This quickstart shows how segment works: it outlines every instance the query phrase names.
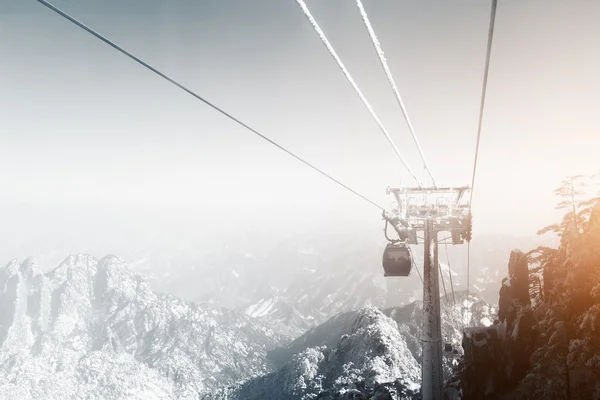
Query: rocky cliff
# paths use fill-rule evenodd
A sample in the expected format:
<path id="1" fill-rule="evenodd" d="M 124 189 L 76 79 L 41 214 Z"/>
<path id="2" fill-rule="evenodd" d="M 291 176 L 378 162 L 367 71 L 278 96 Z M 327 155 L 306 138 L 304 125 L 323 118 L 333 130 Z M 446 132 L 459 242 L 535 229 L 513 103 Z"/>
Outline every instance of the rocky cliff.
<path id="1" fill-rule="evenodd" d="M 518 250 L 511 253 L 508 269 L 510 274 L 503 281 L 499 298 L 498 317 L 492 326 L 468 328 L 464 330 L 462 344 L 464 351 L 464 356 L 458 369 L 458 376 L 451 380 L 448 391 L 449 397 L 467 399 L 494 399 L 501 394 L 506 393 L 514 389 L 525 376 L 529 368 L 534 342 L 534 320 L 529 293 L 529 277 L 527 256 Z"/>
<path id="2" fill-rule="evenodd" d="M 307 399 L 352 398 L 358 399 L 367 394 L 394 395 L 393 399 L 405 399 L 412 398 L 412 389 L 418 388 L 420 380 L 420 367 L 410 351 L 394 320 L 375 308 L 368 307 L 356 313 L 352 321 L 349 333 L 342 336 L 335 346 L 320 346 L 307 348 L 296 355 L 276 372 L 249 381 L 240 386 L 223 389 L 205 399 L 223 400 L 227 399 L 252 400 L 286 399 L 293 400 Z"/>
<path id="3" fill-rule="evenodd" d="M 37 270 L 34 260 L 29 259 L 20 264 L 15 260 L 0 270 L 0 399 L 154 398 L 158 399 L 194 397 L 223 385 L 232 384 L 270 371 L 267 351 L 277 344 L 277 336 L 245 314 L 184 302 L 177 298 L 155 294 L 140 276 L 129 271 L 123 261 L 112 255 L 97 261 L 88 255 L 71 256 L 50 273 L 42 274 Z"/>
<path id="4" fill-rule="evenodd" d="M 503 282 L 500 292 L 498 317 L 493 326 L 468 329 L 464 333 L 463 344 L 465 354 L 447 388 L 449 399 L 495 399 L 516 400 L 537 398 L 577 400 L 600 399 L 600 282 L 600 197 L 579 204 L 579 212 L 568 212 L 561 223 L 543 229 L 541 233 L 552 230 L 561 236 L 560 246 L 556 249 L 540 247 L 525 255 L 519 251 L 512 251 L 509 264 L 509 275 Z"/>

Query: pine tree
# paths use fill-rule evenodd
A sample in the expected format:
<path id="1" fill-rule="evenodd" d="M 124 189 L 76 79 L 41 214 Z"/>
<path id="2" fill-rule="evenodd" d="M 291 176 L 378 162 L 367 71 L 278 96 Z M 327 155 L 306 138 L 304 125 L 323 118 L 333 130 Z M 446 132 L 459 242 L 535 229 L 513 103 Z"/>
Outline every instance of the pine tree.
<path id="1" fill-rule="evenodd" d="M 594 179 L 579 175 L 566 178 L 554 192 L 560 198 L 556 208 L 560 210 L 567 210 L 560 223 L 550 225 L 540 230 L 539 235 L 554 231 L 561 239 L 560 246 L 556 249 L 548 247 L 538 247 L 528 253 L 529 260 L 536 265 L 529 272 L 541 280 L 542 290 L 541 302 L 537 305 L 538 329 L 541 333 L 538 344 L 538 349 L 533 357 L 536 364 L 539 381 L 538 394 L 556 396 L 560 393 L 568 399 L 590 398 L 592 385 L 583 385 L 572 382 L 572 371 L 581 368 L 600 372 L 600 338 L 597 333 L 600 329 L 600 192 L 594 197 L 588 196 L 585 189 L 590 189 Z M 556 378 L 562 376 L 562 380 Z"/>

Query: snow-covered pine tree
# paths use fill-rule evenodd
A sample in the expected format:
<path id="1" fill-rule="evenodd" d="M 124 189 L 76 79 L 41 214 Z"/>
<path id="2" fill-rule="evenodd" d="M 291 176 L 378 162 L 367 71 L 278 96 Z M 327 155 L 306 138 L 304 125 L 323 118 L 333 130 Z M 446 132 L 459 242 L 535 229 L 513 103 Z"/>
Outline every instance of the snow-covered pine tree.
<path id="1" fill-rule="evenodd" d="M 556 209 L 567 210 L 560 223 L 547 226 L 537 233 L 555 232 L 561 239 L 559 248 L 538 247 L 527 254 L 534 265 L 529 272 L 540 279 L 542 293 L 536 300 L 535 311 L 537 322 L 538 340 L 532 360 L 534 376 L 533 394 L 548 398 L 586 399 L 595 398 L 600 392 L 594 385 L 600 374 L 600 196 L 587 194 L 584 188 L 590 188 L 592 179 L 579 175 L 564 179 L 561 186 L 554 191 L 560 199 Z"/>

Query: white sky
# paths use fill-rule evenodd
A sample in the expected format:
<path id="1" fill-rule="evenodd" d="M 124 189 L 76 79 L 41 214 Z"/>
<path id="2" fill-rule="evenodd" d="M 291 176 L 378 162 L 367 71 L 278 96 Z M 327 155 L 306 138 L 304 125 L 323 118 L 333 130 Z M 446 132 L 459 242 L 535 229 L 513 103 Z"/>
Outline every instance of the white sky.
<path id="1" fill-rule="evenodd" d="M 305 219 L 326 221 L 344 219 L 366 222 L 366 235 L 379 235 L 380 212 L 335 185 L 33 1 L 29 2 L 0 0 L 0 204 L 3 234 L 47 231 L 60 236 L 89 228 L 89 221 L 100 221 L 95 234 L 108 236 L 140 221 L 160 227 L 167 220 L 185 231 L 188 218 L 198 221 L 190 230 L 208 230 L 241 221 L 262 226 L 300 226 Z M 385 186 L 411 182 L 386 141 L 293 1 L 222 1 L 218 2 L 107 0 L 101 2 L 55 0 L 59 6 L 270 137 L 377 202 L 387 205 Z M 600 88 L 600 1 L 499 1 L 474 204 L 475 232 L 530 234 L 554 219 L 552 191 L 567 174 L 598 171 Z M 464 185 L 470 182 L 490 4 L 475 0 L 455 1 L 364 1 L 437 182 Z M 420 169 L 419 158 L 353 1 L 308 2 L 312 12 L 415 170 Z M 110 224 L 102 224 L 106 215 L 113 215 Z"/>

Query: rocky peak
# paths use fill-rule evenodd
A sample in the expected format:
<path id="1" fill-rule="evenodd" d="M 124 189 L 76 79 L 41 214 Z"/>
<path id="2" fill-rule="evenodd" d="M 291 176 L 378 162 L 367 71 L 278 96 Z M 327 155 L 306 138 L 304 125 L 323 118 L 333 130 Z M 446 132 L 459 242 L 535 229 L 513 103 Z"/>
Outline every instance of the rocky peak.
<path id="1" fill-rule="evenodd" d="M 531 305 L 531 301 L 529 291 L 529 266 L 527 256 L 519 250 L 513 250 L 511 253 L 508 266 L 508 276 L 503 279 L 500 294 L 498 316 L 499 320 L 503 322 L 508 318 L 512 322 L 515 310 L 524 308 Z"/>
<path id="2" fill-rule="evenodd" d="M 410 392 L 409 387 L 416 388 L 420 381 L 420 367 L 412 355 L 394 320 L 374 307 L 367 307 L 352 314 L 351 330 L 330 346 L 319 346 L 307 348 L 297 354 L 277 372 L 251 380 L 236 388 L 223 389 L 207 398 L 214 399 L 241 399 L 248 400 L 291 399 L 305 399 L 320 398 L 324 399 L 363 398 L 365 394 L 406 394 Z M 389 399 L 407 398 L 395 395 Z"/>
<path id="3" fill-rule="evenodd" d="M 140 276 L 130 271 L 124 261 L 112 255 L 98 260 L 88 255 L 69 256 L 57 268 L 46 274 L 38 273 L 34 259 L 25 260 L 20 266 L 15 259 L 0 271 L 0 398 L 59 398 L 72 399 L 93 396 L 101 398 L 147 398 L 155 395 L 161 398 L 197 397 L 202 393 L 220 386 L 265 373 L 271 370 L 265 354 L 278 342 L 269 330 L 241 312 L 219 310 L 210 306 L 187 303 L 178 298 L 154 293 Z"/>
<path id="4" fill-rule="evenodd" d="M 527 256 L 518 250 L 513 250 L 511 254 L 508 267 L 509 275 L 504 279 L 500 292 L 498 318 L 491 327 L 477 327 L 465 329 L 463 339 L 464 358 L 457 369 L 457 374 L 449 381 L 447 393 L 450 398 L 458 398 L 458 393 L 463 392 L 462 399 L 490 399 L 514 389 L 525 376 L 530 364 L 530 359 L 533 352 L 535 319 L 533 315 L 529 293 L 529 277 Z"/>

